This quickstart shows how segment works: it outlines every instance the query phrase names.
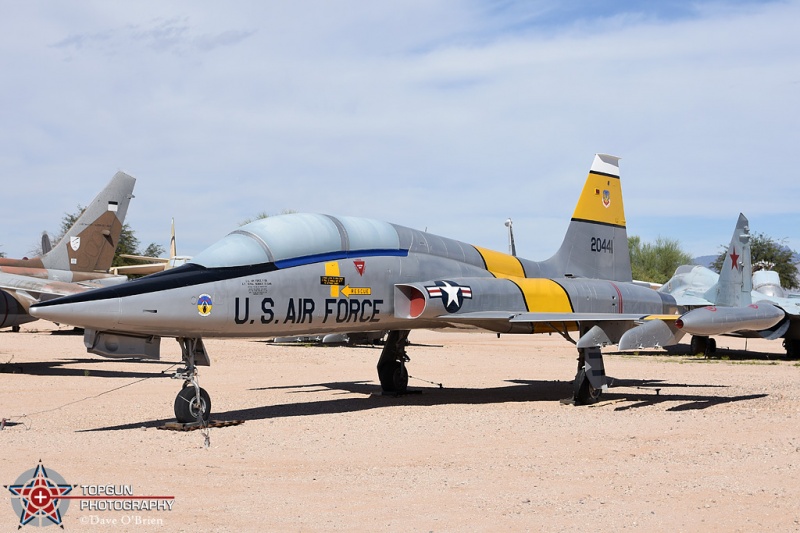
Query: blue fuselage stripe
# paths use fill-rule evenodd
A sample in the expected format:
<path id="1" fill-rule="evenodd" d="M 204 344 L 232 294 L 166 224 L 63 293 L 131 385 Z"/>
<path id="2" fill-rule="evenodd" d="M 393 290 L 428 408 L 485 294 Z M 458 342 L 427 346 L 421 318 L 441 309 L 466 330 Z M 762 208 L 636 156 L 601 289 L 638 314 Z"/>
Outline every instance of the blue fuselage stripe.
<path id="1" fill-rule="evenodd" d="M 62 297 L 35 304 L 40 307 L 62 304 L 103 300 L 150 293 L 220 281 L 251 276 L 299 266 L 351 258 L 376 257 L 408 257 L 408 250 L 398 250 L 394 249 L 380 250 L 339 251 L 253 265 L 231 267 L 209 268 L 191 263 L 115 286 L 91 290 L 86 292 Z"/>
<path id="2" fill-rule="evenodd" d="M 383 256 L 400 257 L 404 257 L 408 256 L 408 250 L 382 249 L 374 250 L 337 251 L 289 259 L 275 261 L 275 265 L 278 269 L 282 269 L 316 263 L 355 258 Z"/>

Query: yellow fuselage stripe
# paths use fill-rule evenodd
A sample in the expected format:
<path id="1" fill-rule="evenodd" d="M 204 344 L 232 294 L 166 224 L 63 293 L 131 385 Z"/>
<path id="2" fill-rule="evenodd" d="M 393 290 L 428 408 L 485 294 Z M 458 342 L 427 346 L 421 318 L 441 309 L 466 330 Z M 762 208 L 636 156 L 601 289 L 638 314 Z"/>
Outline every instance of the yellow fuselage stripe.
<path id="1" fill-rule="evenodd" d="M 523 295 L 529 312 L 562 312 L 569 313 L 573 311 L 569 298 L 564 288 L 557 283 L 549 279 L 541 278 L 507 278 L 519 287 Z"/>
<path id="2" fill-rule="evenodd" d="M 496 277 L 510 280 L 519 287 L 529 312 L 573 312 L 569 297 L 564 288 L 553 280 L 542 278 L 526 278 L 521 263 L 516 257 L 506 254 L 482 248 L 475 246 L 476 250 L 481 254 L 488 270 Z"/>
<path id="3" fill-rule="evenodd" d="M 476 250 L 480 253 L 484 260 L 487 270 L 499 278 L 508 278 L 513 277 L 524 278 L 525 274 L 520 261 L 514 256 L 475 246 Z"/>

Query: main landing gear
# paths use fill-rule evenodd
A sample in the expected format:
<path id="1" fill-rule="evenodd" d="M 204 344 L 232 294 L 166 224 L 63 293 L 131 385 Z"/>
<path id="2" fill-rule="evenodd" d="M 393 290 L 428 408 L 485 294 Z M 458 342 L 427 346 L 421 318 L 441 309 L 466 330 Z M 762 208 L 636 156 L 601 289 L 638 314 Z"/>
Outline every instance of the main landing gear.
<path id="1" fill-rule="evenodd" d="M 691 354 L 696 355 L 703 354 L 707 357 L 712 356 L 716 351 L 716 339 L 705 336 L 692 336 L 690 343 Z"/>
<path id="2" fill-rule="evenodd" d="M 210 362 L 201 338 L 176 338 L 181 347 L 183 361 L 187 367 L 178 369 L 172 377 L 184 381 L 182 390 L 178 394 L 175 400 L 174 407 L 175 416 L 179 423 L 197 423 L 208 422 L 210 417 L 211 403 L 208 393 L 198 385 L 196 365 L 209 366 Z"/>
<path id="3" fill-rule="evenodd" d="M 577 373 L 573 385 L 573 400 L 576 405 L 586 405 L 597 401 L 600 397 L 602 392 L 607 386 L 607 379 L 605 375 L 604 364 L 601 351 L 599 347 L 589 347 L 587 348 L 578 348 L 579 355 Z"/>
<path id="4" fill-rule="evenodd" d="M 800 340 L 796 339 L 784 339 L 783 346 L 786 350 L 787 358 L 792 359 L 796 359 L 800 358 Z"/>
<path id="5" fill-rule="evenodd" d="M 408 380 L 408 373 L 405 365 L 410 359 L 405 352 L 405 348 L 409 334 L 409 330 L 401 330 L 397 331 L 390 331 L 387 337 L 377 365 L 378 374 L 382 389 L 384 393 L 399 394 L 403 394 L 407 392 Z"/>

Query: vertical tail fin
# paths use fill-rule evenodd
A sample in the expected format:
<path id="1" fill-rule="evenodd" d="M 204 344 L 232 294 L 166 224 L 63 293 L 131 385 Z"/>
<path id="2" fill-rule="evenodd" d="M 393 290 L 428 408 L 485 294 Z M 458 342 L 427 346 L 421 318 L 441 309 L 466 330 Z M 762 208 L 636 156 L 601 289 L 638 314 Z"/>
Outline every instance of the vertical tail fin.
<path id="1" fill-rule="evenodd" d="M 117 172 L 108 184 L 91 202 L 73 225 L 51 251 L 40 257 L 44 267 L 50 269 L 84 272 L 104 272 L 110 269 L 121 232 L 136 179 L 122 172 Z"/>
<path id="2" fill-rule="evenodd" d="M 583 277 L 616 281 L 631 281 L 632 277 L 622 193 L 620 179 L 618 157 L 602 154 L 596 154 L 561 247 L 553 257 L 544 262 L 545 270 L 557 276 L 570 275 Z"/>
<path id="3" fill-rule="evenodd" d="M 719 306 L 730 307 L 748 306 L 751 302 L 752 278 L 752 270 L 750 244 L 749 221 L 741 212 L 730 242 L 717 284 L 710 289 L 705 295 L 706 299 Z"/>
<path id="4" fill-rule="evenodd" d="M 172 218 L 171 223 L 170 251 L 170 259 L 174 259 L 177 255 L 176 241 L 175 232 L 174 222 L 174 218 Z"/>

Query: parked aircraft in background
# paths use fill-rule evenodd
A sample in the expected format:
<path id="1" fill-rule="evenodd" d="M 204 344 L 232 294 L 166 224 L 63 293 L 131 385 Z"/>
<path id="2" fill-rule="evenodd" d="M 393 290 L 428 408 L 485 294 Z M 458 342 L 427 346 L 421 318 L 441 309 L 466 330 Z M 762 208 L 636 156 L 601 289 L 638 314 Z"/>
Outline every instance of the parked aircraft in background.
<path id="1" fill-rule="evenodd" d="M 177 256 L 174 219 L 171 221 L 170 258 L 165 258 L 125 254 L 120 254 L 120 257 L 140 261 L 144 264 L 127 265 L 114 267 L 110 270 L 115 274 L 136 275 L 142 276 L 159 272 L 180 266 L 191 260 L 190 256 Z"/>
<path id="2" fill-rule="evenodd" d="M 210 364 L 203 337 L 273 337 L 383 330 L 390 331 L 376 367 L 383 391 L 403 393 L 408 381 L 405 346 L 411 328 L 474 327 L 501 333 L 558 333 L 577 345 L 579 356 L 573 394 L 577 404 L 592 401 L 608 386 L 600 347 L 617 342 L 631 344 L 646 338 L 651 343 L 672 344 L 677 308 L 673 297 L 632 282 L 626 227 L 617 157 L 596 155 L 560 250 L 548 260 L 536 262 L 377 220 L 316 214 L 288 214 L 261 219 L 240 227 L 183 266 L 117 286 L 37 304 L 31 310 L 37 317 L 84 327 L 87 350 L 110 357 L 159 357 L 161 336 L 178 340 L 186 367 L 175 374 L 185 383 L 175 402 L 175 415 L 181 423 L 209 418 L 210 397 L 198 384 L 196 366 Z M 571 340 L 571 331 L 578 332 L 578 341 Z"/>
<path id="3" fill-rule="evenodd" d="M 92 201 L 56 246 L 39 257 L 19 259 L 0 258 L 0 327 L 12 327 L 17 329 L 19 325 L 36 320 L 27 312 L 31 304 L 60 296 L 72 294 L 127 281 L 127 277 L 108 274 L 111 266 L 135 183 L 135 178 L 119 171 L 101 192 Z"/>
<path id="4" fill-rule="evenodd" d="M 752 272 L 749 223 L 744 215 L 740 213 L 720 275 L 702 266 L 680 266 L 672 278 L 660 288 L 659 292 L 673 296 L 678 304 L 692 309 L 682 315 L 675 325 L 684 332 L 693 335 L 691 345 L 695 353 L 714 353 L 716 346 L 716 341 L 708 336 L 728 334 L 746 337 L 758 337 L 770 339 L 785 338 L 783 343 L 789 357 L 800 358 L 800 299 L 785 297 L 776 272 L 768 271 Z M 753 290 L 754 281 L 761 291 Z"/>

